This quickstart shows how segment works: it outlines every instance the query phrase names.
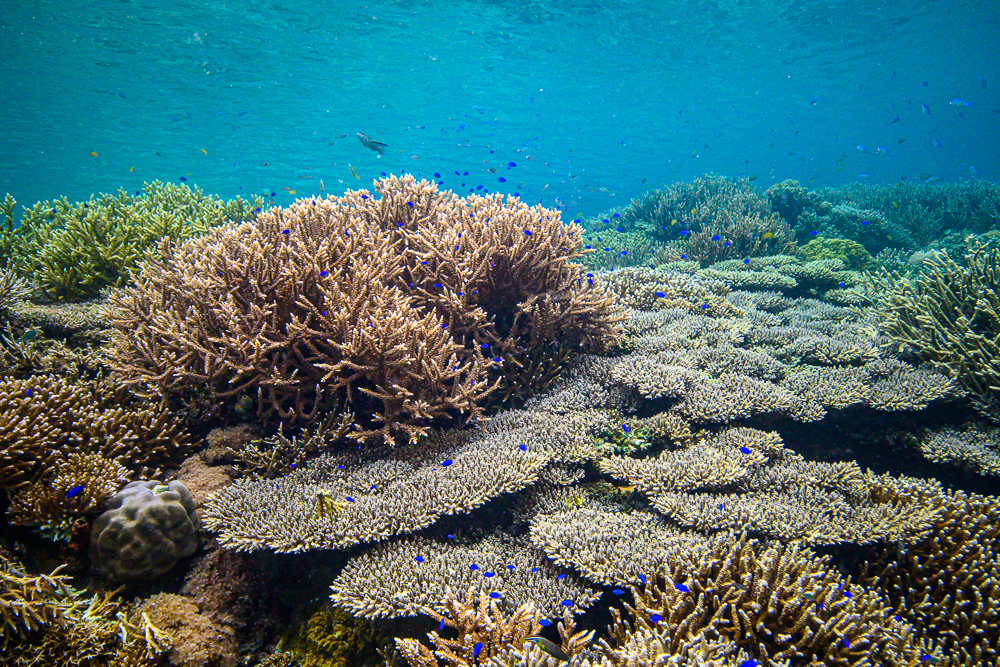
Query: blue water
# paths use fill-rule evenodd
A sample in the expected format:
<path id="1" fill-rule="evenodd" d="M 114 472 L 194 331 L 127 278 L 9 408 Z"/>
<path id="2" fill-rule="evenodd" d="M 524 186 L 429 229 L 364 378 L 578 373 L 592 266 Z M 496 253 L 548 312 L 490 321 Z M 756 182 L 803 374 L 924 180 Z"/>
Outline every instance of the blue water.
<path id="1" fill-rule="evenodd" d="M 75 200 L 121 188 L 133 191 L 149 180 L 186 181 L 223 197 L 274 190 L 277 205 L 311 194 L 368 186 L 382 172 L 440 173 L 446 189 L 518 192 L 529 202 L 551 205 L 560 196 L 574 216 L 623 206 L 646 189 L 708 173 L 757 176 L 761 188 L 789 177 L 818 186 L 852 182 L 862 173 L 879 183 L 935 177 L 947 180 L 1000 177 L 1000 15 L 994 1 L 708 2 L 620 1 L 486 2 L 187 2 L 142 0 L 133 2 L 5 2 L 0 21 L 0 54 L 5 72 L 0 119 L 0 188 L 26 204 L 63 195 Z M 389 146 L 381 157 L 359 144 L 358 130 Z M 948 105 L 953 98 L 965 98 L 973 108 Z"/>

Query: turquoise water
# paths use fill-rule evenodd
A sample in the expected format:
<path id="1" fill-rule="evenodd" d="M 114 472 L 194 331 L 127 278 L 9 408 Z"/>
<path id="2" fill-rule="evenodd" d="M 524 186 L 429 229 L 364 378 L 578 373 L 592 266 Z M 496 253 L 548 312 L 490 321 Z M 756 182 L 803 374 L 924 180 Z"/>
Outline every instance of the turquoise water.
<path id="1" fill-rule="evenodd" d="M 993 2 L 786 2 L 369 2 L 28 2 L 6 3 L 0 22 L 0 55 L 6 71 L 4 104 L 0 105 L 0 187 L 25 204 L 64 195 L 75 201 L 101 191 L 136 190 L 145 180 L 185 181 L 224 197 L 273 190 L 278 205 L 321 190 L 338 195 L 349 187 L 368 187 L 379 172 L 439 173 L 446 189 L 518 192 L 529 202 L 553 205 L 559 196 L 574 216 L 623 206 L 646 189 L 702 174 L 757 175 L 760 187 L 791 177 L 816 187 L 850 182 L 867 173 L 873 183 L 998 177 L 1000 146 L 1000 20 Z M 389 145 L 382 157 L 360 145 L 358 131 Z M 949 105 L 957 97 L 973 107 Z"/>

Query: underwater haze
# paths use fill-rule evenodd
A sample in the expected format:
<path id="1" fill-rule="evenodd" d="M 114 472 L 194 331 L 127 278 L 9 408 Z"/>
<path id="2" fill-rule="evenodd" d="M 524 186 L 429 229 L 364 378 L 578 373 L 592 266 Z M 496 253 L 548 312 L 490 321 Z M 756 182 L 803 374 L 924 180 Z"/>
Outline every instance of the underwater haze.
<path id="1" fill-rule="evenodd" d="M 589 215 L 626 204 L 647 189 L 708 173 L 753 177 L 761 188 L 790 177 L 815 187 L 863 180 L 874 183 L 997 179 L 1000 150 L 1000 19 L 994 2 L 941 0 L 893 2 L 776 0 L 772 2 L 635 0 L 367 2 L 198 2 L 143 0 L 134 2 L 8 1 L 0 18 L 0 54 L 6 70 L 5 100 L 0 110 L 0 188 L 25 204 L 66 195 L 72 201 L 123 188 L 133 192 L 149 181 L 186 182 L 223 197 L 269 192 L 280 206 L 302 196 L 368 186 L 381 172 L 432 177 L 458 192 L 518 192 L 527 204 L 564 205 L 571 215 Z M 387 145 L 382 156 L 361 144 L 358 132 Z"/>

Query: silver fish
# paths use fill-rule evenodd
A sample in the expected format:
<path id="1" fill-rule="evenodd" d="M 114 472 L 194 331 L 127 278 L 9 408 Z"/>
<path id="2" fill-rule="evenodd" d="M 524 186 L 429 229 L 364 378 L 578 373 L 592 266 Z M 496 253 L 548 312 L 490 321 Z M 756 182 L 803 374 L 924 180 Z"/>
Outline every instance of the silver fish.
<path id="1" fill-rule="evenodd" d="M 383 154 L 387 144 L 373 140 L 363 133 L 359 132 L 356 134 L 363 145 L 373 151 Z"/>

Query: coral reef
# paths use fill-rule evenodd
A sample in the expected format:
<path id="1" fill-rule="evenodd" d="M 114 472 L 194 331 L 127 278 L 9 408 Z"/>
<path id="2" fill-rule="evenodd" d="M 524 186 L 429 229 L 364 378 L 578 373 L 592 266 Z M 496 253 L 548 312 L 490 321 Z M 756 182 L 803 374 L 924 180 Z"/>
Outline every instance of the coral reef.
<path id="1" fill-rule="evenodd" d="M 636 633 L 655 633 L 659 655 L 677 654 L 688 642 L 733 643 L 761 664 L 815 664 L 868 665 L 873 663 L 917 666 L 923 652 L 914 639 L 911 625 L 895 619 L 887 600 L 876 591 L 850 582 L 830 566 L 829 558 L 816 556 L 806 546 L 759 542 L 726 534 L 712 539 L 707 550 L 671 559 L 664 570 L 633 588 L 634 607 L 630 606 L 635 625 L 618 621 L 611 632 L 624 650 L 605 649 L 612 665 L 636 664 L 627 657 L 635 649 Z"/>
<path id="2" fill-rule="evenodd" d="M 430 632 L 427 637 L 436 650 L 432 651 L 416 640 L 396 638 L 396 646 L 412 667 L 437 667 L 442 664 L 454 667 L 468 667 L 472 665 L 543 665 L 541 644 L 532 640 L 541 630 L 537 612 L 531 604 L 525 604 L 506 614 L 502 613 L 494 601 L 481 593 L 477 597 L 473 589 L 468 589 L 464 601 L 449 593 L 444 600 L 443 613 L 434 612 L 434 616 L 440 623 L 439 632 Z M 593 638 L 593 631 L 574 633 L 575 625 L 570 614 L 557 624 L 562 643 L 549 650 L 561 653 L 572 661 L 584 651 Z M 457 633 L 456 639 L 448 639 L 439 634 L 447 626 Z M 522 652 L 532 656 L 530 664 L 523 661 Z M 531 643 L 531 647 L 527 652 L 521 647 Z"/>
<path id="3" fill-rule="evenodd" d="M 203 614 L 196 603 L 187 597 L 168 593 L 157 593 L 138 605 L 137 613 L 144 615 L 151 623 L 167 632 L 172 639 L 172 644 L 166 655 L 169 664 L 175 667 L 235 667 L 238 663 L 238 648 L 228 627 L 218 624 L 208 615 Z"/>
<path id="4" fill-rule="evenodd" d="M 581 461 L 597 455 L 590 436 L 604 427 L 607 416 L 593 412 L 562 419 L 541 411 L 512 411 L 495 418 L 478 430 L 436 434 L 417 445 L 400 446 L 387 451 L 375 450 L 362 455 L 323 456 L 310 462 L 309 466 L 274 480 L 241 479 L 217 492 L 207 504 L 203 518 L 206 528 L 219 532 L 219 543 L 228 548 L 251 551 L 267 547 L 281 553 L 348 547 L 418 530 L 436 522 L 441 516 L 466 513 L 495 497 L 522 489 L 535 482 L 547 464 L 554 462 Z"/>
<path id="5" fill-rule="evenodd" d="M 474 590 L 493 601 L 497 607 L 509 612 L 524 604 L 532 603 L 541 616 L 560 617 L 564 610 L 581 614 L 601 596 L 571 575 L 563 574 L 550 565 L 544 554 L 525 540 L 501 533 L 495 533 L 474 543 L 468 543 L 458 538 L 435 540 L 427 538 L 410 538 L 382 543 L 350 561 L 333 582 L 331 600 L 353 614 L 369 619 L 402 617 L 428 613 L 428 609 L 444 611 L 440 604 L 450 590 Z"/>
<path id="6" fill-rule="evenodd" d="M 1000 392 L 1000 250 L 987 251 L 977 246 L 966 258 L 966 266 L 961 266 L 944 254 L 938 253 L 924 261 L 921 273 L 907 277 L 885 271 L 870 275 L 865 284 L 865 292 L 878 316 L 880 329 L 887 333 L 908 354 L 946 372 L 968 390 L 987 401 Z"/>
<path id="7" fill-rule="evenodd" d="M 846 269 L 853 271 L 872 270 L 878 263 L 862 245 L 849 239 L 827 238 L 816 238 L 798 248 L 797 257 L 806 262 L 817 260 L 836 259 L 841 261 Z"/>
<path id="8" fill-rule="evenodd" d="M 283 642 L 284 649 L 302 667 L 356 667 L 361 656 L 373 656 L 377 651 L 376 635 L 370 623 L 363 619 L 356 618 L 327 601 L 310 616 L 290 641 Z M 372 660 L 367 660 L 366 664 L 377 664 Z"/>
<path id="9" fill-rule="evenodd" d="M 266 211 L 255 222 L 224 227 L 178 246 L 162 243 L 159 255 L 144 263 L 136 284 L 111 295 L 114 311 L 111 365 L 140 391 L 166 399 L 207 383 L 221 400 L 236 402 L 243 396 L 257 397 L 259 414 L 302 419 L 314 418 L 324 404 L 343 396 L 366 421 L 351 435 L 359 440 L 378 436 L 389 443 L 397 433 L 414 440 L 427 432 L 426 422 L 441 417 L 480 414 L 479 402 L 490 390 L 489 370 L 508 354 L 521 354 L 533 347 L 557 339 L 570 346 L 595 346 L 615 337 L 618 318 L 606 293 L 584 282 L 584 269 L 570 261 L 583 254 L 580 226 L 563 224 L 557 211 L 528 207 L 515 198 L 469 196 L 463 199 L 409 176 L 377 180 L 378 199 L 365 191 L 349 192 L 342 198 L 300 200 L 287 209 Z"/>
<path id="10" fill-rule="evenodd" d="M 193 500 L 184 485 L 175 481 L 165 485 L 157 481 L 136 481 L 128 484 L 106 503 L 104 512 L 93 523 L 91 533 L 90 556 L 94 569 L 106 578 L 116 582 L 125 582 L 159 577 L 171 569 L 179 559 L 190 556 L 198 549 L 197 530 L 198 521 Z"/>
<path id="11" fill-rule="evenodd" d="M 982 496 L 952 491 L 934 498 L 939 509 L 932 532 L 925 539 L 889 550 L 885 557 L 873 563 L 861 584 L 885 594 L 895 615 L 914 625 L 916 637 L 936 644 L 949 664 L 959 666 L 988 665 L 994 667 L 1000 663 L 1000 507 L 1000 499 L 994 496 Z"/>
<path id="12" fill-rule="evenodd" d="M 18 301 L 26 299 L 33 291 L 32 287 L 25 281 L 16 275 L 10 268 L 0 267 L 0 311 L 6 310 L 9 306 Z"/>
<path id="13" fill-rule="evenodd" d="M 55 665 L 70 667 L 90 667 L 94 665 L 106 665 L 110 667 L 153 667 L 171 644 L 171 637 L 153 623 L 145 614 L 134 612 L 131 606 L 115 601 L 110 594 L 96 594 L 88 599 L 71 587 L 67 576 L 59 574 L 60 568 L 48 575 L 29 576 L 21 566 L 0 550 L 0 616 L 3 622 L 1 663 L 12 666 Z"/>
<path id="14" fill-rule="evenodd" d="M 994 428 L 969 427 L 961 430 L 947 428 L 923 433 L 918 441 L 918 446 L 925 458 L 936 463 L 948 464 L 970 470 L 980 475 L 1000 476 L 1000 431 Z"/>
<path id="15" fill-rule="evenodd" d="M 34 482 L 11 495 L 9 512 L 11 523 L 25 525 L 41 525 L 43 531 L 58 539 L 68 540 L 74 521 L 82 516 L 95 513 L 128 481 L 129 471 L 117 461 L 110 461 L 97 454 L 71 453 L 54 465 L 57 472 L 55 478 Z"/>
<path id="16" fill-rule="evenodd" d="M 9 218 L 6 229 L 0 229 L 0 247 L 9 251 L 12 265 L 21 276 L 36 280 L 49 298 L 75 300 L 92 298 L 103 288 L 122 285 L 145 251 L 167 235 L 176 242 L 206 233 L 214 227 L 229 221 L 253 221 L 266 204 L 262 198 L 254 197 L 248 201 L 239 198 L 226 202 L 214 197 L 202 195 L 201 189 L 155 181 L 144 185 L 142 194 L 131 195 L 120 189 L 116 195 L 102 194 L 82 203 L 71 204 L 66 198 L 36 203 L 31 209 L 25 207 L 20 225 L 14 228 Z M 9 199 L 10 209 L 16 203 Z"/>
<path id="17" fill-rule="evenodd" d="M 191 438 L 167 411 L 154 405 L 138 405 L 127 390 L 105 382 L 90 384 L 73 384 L 52 374 L 19 379 L 11 377 L 0 378 L 0 487 L 13 490 L 33 482 L 52 479 L 58 475 L 61 463 L 71 454 L 98 454 L 109 461 L 116 461 L 138 476 L 159 475 L 163 465 L 190 451 L 193 445 Z"/>
<path id="18" fill-rule="evenodd" d="M 720 260 L 779 254 L 791 251 L 795 243 L 794 236 L 787 223 L 771 211 L 769 203 L 757 193 L 749 179 L 729 179 L 707 174 L 689 183 L 680 183 L 663 190 L 651 190 L 622 210 L 620 222 L 627 229 L 641 229 L 658 239 L 670 241 L 680 238 L 687 257 L 705 266 Z"/>

